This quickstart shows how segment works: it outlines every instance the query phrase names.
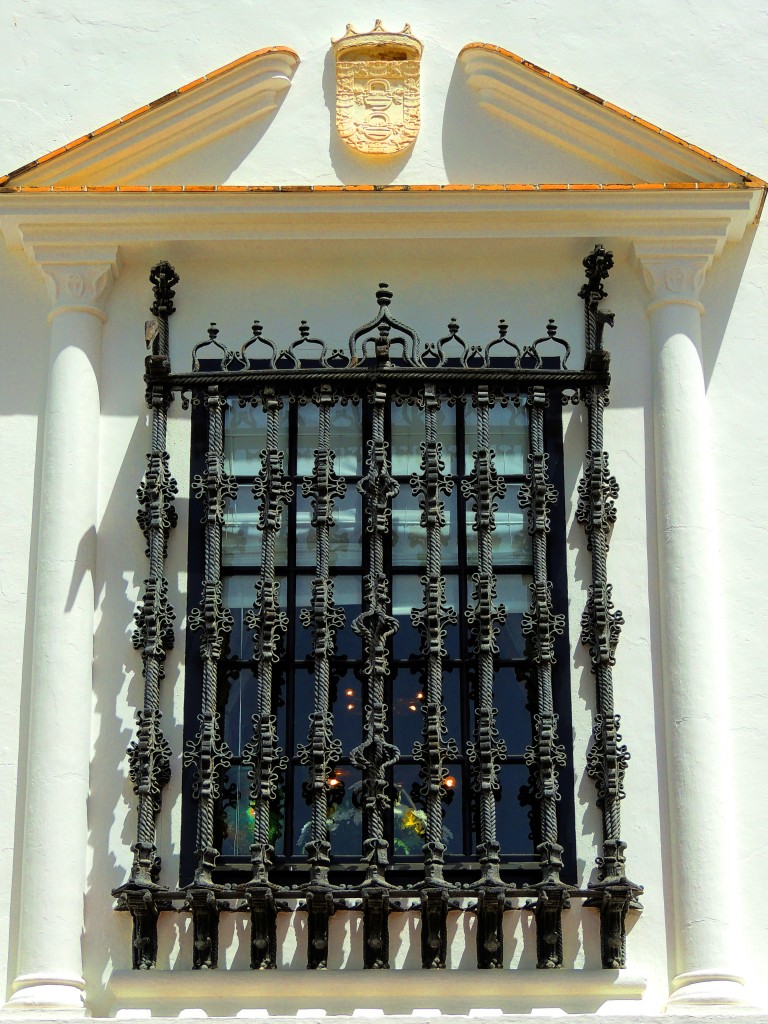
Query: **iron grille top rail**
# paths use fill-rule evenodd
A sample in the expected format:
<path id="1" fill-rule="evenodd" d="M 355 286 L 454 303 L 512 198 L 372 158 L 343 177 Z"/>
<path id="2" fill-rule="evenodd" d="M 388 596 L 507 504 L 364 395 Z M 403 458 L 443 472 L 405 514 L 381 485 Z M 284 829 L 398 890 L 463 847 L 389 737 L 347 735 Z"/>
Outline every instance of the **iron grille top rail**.
<path id="1" fill-rule="evenodd" d="M 579 371 L 567 368 L 570 347 L 550 319 L 543 336 L 526 345 L 516 344 L 502 320 L 496 337 L 483 346 L 465 342 L 454 319 L 436 343 L 423 345 L 415 331 L 391 315 L 392 291 L 380 284 L 376 317 L 352 332 L 346 350 L 330 347 L 302 322 L 298 338 L 281 350 L 254 321 L 250 338 L 235 352 L 222 344 L 216 324 L 193 350 L 191 373 L 172 373 L 168 328 L 178 276 L 167 262 L 150 271 L 155 299 L 147 325 L 146 394 L 152 417 L 152 446 L 138 500 L 150 567 L 132 641 L 142 656 L 145 687 L 136 740 L 129 749 L 130 774 L 138 801 L 137 837 L 130 879 L 113 893 L 133 920 L 133 966 L 144 970 L 157 964 L 157 915 L 178 905 L 193 915 L 195 968 L 217 967 L 219 913 L 243 909 L 251 914 L 251 967 L 276 967 L 276 914 L 296 906 L 308 914 L 308 967 L 327 967 L 330 917 L 341 907 L 362 908 L 365 968 L 389 967 L 387 914 L 416 903 L 421 915 L 422 964 L 429 969 L 446 966 L 446 913 L 453 907 L 476 913 L 478 967 L 503 967 L 502 919 L 515 897 L 526 897 L 536 920 L 538 967 L 555 969 L 563 964 L 561 914 L 575 896 L 600 910 L 602 962 L 607 969 L 626 965 L 625 916 L 643 889 L 627 879 L 619 813 L 628 754 L 619 737 L 611 674 L 621 625 L 606 577 L 606 560 L 618 489 L 603 448 L 603 415 L 610 380 L 602 330 L 614 317 L 599 308 L 613 256 L 598 245 L 584 260 L 585 364 Z M 549 478 L 544 441 L 544 411 L 551 397 L 587 404 L 588 447 L 577 512 L 591 553 L 592 576 L 580 639 L 589 648 L 599 704 L 586 769 L 596 784 L 604 835 L 596 883 L 578 890 L 560 880 L 563 849 L 558 840 L 558 769 L 564 762 L 553 703 L 554 640 L 564 629 L 564 614 L 555 611 L 547 568 L 549 513 L 558 496 Z M 540 881 L 519 888 L 501 877 L 495 801 L 504 748 L 498 734 L 493 692 L 498 628 L 506 612 L 496 601 L 492 535 L 505 482 L 496 471 L 489 435 L 489 409 L 509 401 L 526 404 L 529 426 L 528 472 L 519 494 L 533 548 L 530 606 L 523 618 L 535 683 L 534 737 L 525 754 L 537 796 Z M 166 441 L 167 415 L 174 393 L 204 409 L 207 425 L 206 463 L 191 485 L 205 508 L 202 601 L 189 615 L 189 629 L 200 633 L 202 679 L 197 734 L 184 751 L 184 763 L 193 770 L 197 820 L 194 880 L 180 890 L 160 885 L 155 831 L 162 790 L 170 775 L 171 750 L 160 729 L 160 688 L 174 631 L 164 567 L 169 535 L 176 521 Z M 384 815 L 390 803 L 386 772 L 401 754 L 388 740 L 385 695 L 389 642 L 398 624 L 391 618 L 383 552 L 397 483 L 390 472 L 384 422 L 390 401 L 414 403 L 425 415 L 420 472 L 410 478 L 426 537 L 422 606 L 410 615 L 421 636 L 426 685 L 422 740 L 415 745 L 424 809 L 423 876 L 414 886 L 391 885 Z M 278 443 L 282 396 L 318 407 L 319 435 L 312 474 L 303 481 L 304 496 L 311 499 L 317 553 L 310 605 L 302 610 L 302 623 L 311 631 L 314 697 L 308 742 L 298 748 L 312 807 L 307 883 L 289 888 L 274 881 L 268 825 L 286 759 L 275 726 L 271 678 L 287 625 L 275 573 L 275 545 L 294 494 Z M 259 580 L 248 625 L 252 632 L 256 714 L 241 761 L 250 768 L 249 803 L 254 813 L 249 882 L 223 886 L 215 880 L 214 821 L 222 776 L 233 758 L 222 737 L 217 704 L 217 679 L 233 618 L 222 596 L 222 539 L 227 501 L 237 496 L 238 481 L 224 470 L 224 414 L 228 401 L 261 406 L 266 419 L 266 444 L 253 488 L 261 537 Z M 347 484 L 336 472 L 329 431 L 332 406 L 364 396 L 370 407 L 371 429 L 365 475 L 358 482 L 370 536 L 361 613 L 351 625 L 362 641 L 368 694 L 363 741 L 348 756 L 362 775 L 365 879 L 357 886 L 334 884 L 328 823 L 329 779 L 341 752 L 329 708 L 329 674 L 343 611 L 335 605 L 329 562 L 336 504 Z M 446 734 L 442 686 L 445 627 L 456 615 L 446 603 L 440 539 L 452 479 L 446 477 L 436 417 L 444 397 L 472 400 L 477 419 L 477 447 L 462 489 L 478 540 L 472 602 L 467 610 L 477 672 L 474 738 L 467 749 L 478 815 L 478 879 L 461 885 L 446 879 L 442 823 L 446 762 L 459 755 Z M 551 343 L 563 350 L 560 369 L 546 366 L 541 351 Z"/>

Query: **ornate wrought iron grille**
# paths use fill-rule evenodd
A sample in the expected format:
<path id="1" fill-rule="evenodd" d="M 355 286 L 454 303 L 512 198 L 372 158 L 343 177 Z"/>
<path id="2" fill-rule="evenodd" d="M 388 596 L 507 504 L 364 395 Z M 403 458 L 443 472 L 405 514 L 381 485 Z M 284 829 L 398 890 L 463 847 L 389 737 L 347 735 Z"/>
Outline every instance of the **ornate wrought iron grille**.
<path id="1" fill-rule="evenodd" d="M 478 967 L 503 967 L 502 920 L 522 896 L 536 920 L 538 967 L 555 969 L 563 964 L 561 914 L 575 897 L 600 910 L 603 967 L 625 966 L 625 917 L 642 890 L 626 878 L 619 812 L 628 753 L 620 742 L 611 675 L 622 618 L 613 608 L 605 563 L 618 490 L 601 445 L 609 376 L 602 329 L 614 319 L 599 308 L 613 257 L 599 246 L 584 260 L 585 366 L 567 369 L 570 348 L 550 320 L 544 336 L 520 347 L 501 320 L 497 337 L 483 346 L 466 343 L 453 320 L 445 337 L 423 347 L 416 332 L 391 315 L 392 292 L 380 285 L 377 316 L 351 334 L 347 352 L 331 350 L 302 323 L 299 338 L 282 351 L 255 321 L 251 336 L 237 352 L 225 347 L 214 324 L 193 351 L 192 373 L 171 372 L 168 325 L 178 277 L 168 263 L 156 265 L 145 378 L 152 419 L 152 448 L 138 498 L 150 569 L 133 639 L 144 663 L 145 699 L 128 759 L 139 807 L 132 877 L 113 894 L 133 919 L 133 965 L 143 970 L 157 963 L 157 914 L 177 907 L 192 913 L 195 968 L 217 967 L 219 914 L 244 910 L 251 916 L 251 967 L 276 967 L 276 914 L 295 907 L 308 913 L 307 966 L 327 967 L 330 917 L 340 908 L 361 908 L 365 968 L 389 967 L 387 915 L 395 908 L 420 912 L 424 968 L 445 967 L 448 909 L 475 913 Z M 583 891 L 563 881 L 559 776 L 568 758 L 558 738 L 557 700 L 569 702 L 568 685 L 553 686 L 556 646 L 565 629 L 564 608 L 556 606 L 551 575 L 551 516 L 558 501 L 546 441 L 553 405 L 586 403 L 589 446 L 577 513 L 591 551 L 592 583 L 581 625 L 596 681 L 598 710 L 586 770 L 595 783 L 605 831 L 596 882 Z M 175 516 L 165 440 L 168 408 L 175 393 L 194 407 L 200 461 L 191 486 L 202 510 L 202 535 L 189 549 L 199 556 L 200 600 L 189 612 L 188 662 L 196 637 L 200 687 L 186 686 L 186 718 L 198 722 L 183 751 L 194 810 L 194 861 L 189 882 L 174 890 L 161 885 L 154 830 L 172 754 L 160 730 L 159 696 L 165 658 L 174 636 L 163 565 Z M 536 855 L 508 846 L 512 805 L 523 779 L 529 791 Z M 505 673 L 524 685 L 532 715 L 505 713 L 510 691 Z M 541 355 L 549 342 L 560 346 L 563 361 Z M 529 725 L 525 748 L 509 726 Z"/>

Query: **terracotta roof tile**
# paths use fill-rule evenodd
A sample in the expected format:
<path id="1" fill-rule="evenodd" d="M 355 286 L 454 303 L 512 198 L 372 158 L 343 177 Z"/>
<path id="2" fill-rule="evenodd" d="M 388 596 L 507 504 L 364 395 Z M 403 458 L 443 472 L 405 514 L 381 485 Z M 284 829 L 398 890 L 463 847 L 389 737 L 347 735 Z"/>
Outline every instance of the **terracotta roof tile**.
<path id="1" fill-rule="evenodd" d="M 0 194 L 65 193 L 186 193 L 329 193 L 386 192 L 496 192 L 619 191 L 626 192 L 723 189 L 760 189 L 765 191 L 768 186 L 759 179 L 749 178 L 742 182 L 715 182 L 707 183 L 685 182 L 649 183 L 510 183 L 443 184 L 341 185 L 104 185 L 95 186 L 69 185 L 21 186 L 0 183 Z"/>

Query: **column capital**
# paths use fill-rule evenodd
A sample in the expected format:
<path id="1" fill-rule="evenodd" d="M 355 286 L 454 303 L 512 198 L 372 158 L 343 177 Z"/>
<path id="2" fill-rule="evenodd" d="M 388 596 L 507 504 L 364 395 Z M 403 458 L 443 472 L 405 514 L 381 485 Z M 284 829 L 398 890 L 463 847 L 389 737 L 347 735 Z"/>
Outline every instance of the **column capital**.
<path id="1" fill-rule="evenodd" d="M 107 317 L 104 307 L 112 285 L 119 272 L 118 248 L 117 244 L 95 245 L 61 245 L 38 243 L 27 246 L 27 254 L 39 269 L 44 279 L 51 302 L 50 321 L 62 312 L 70 311 L 87 312 L 106 322 Z"/>
<path id="2" fill-rule="evenodd" d="M 707 271 L 719 249 L 717 239 L 684 239 L 650 238 L 633 241 L 634 253 L 652 300 L 647 310 L 649 314 L 661 306 L 672 304 L 691 305 L 703 314 L 704 308 L 699 299 Z"/>

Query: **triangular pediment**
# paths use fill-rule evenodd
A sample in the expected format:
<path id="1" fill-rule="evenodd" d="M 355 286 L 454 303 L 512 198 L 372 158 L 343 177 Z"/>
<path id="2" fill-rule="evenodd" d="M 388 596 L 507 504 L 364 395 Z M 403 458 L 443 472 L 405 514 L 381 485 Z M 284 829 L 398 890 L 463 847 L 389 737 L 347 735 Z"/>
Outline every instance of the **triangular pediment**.
<path id="1" fill-rule="evenodd" d="M 201 164 L 208 169 L 209 181 L 225 178 L 235 150 L 240 150 L 240 159 L 255 146 L 277 108 L 299 62 L 298 54 L 286 47 L 276 46 L 252 52 L 130 113 L 9 174 L 0 184 L 26 185 L 98 186 L 128 184 L 175 184 L 196 179 L 178 179 L 185 165 L 191 168 Z"/>
<path id="2" fill-rule="evenodd" d="M 332 88 L 314 89 L 302 77 L 301 98 L 292 94 L 291 103 L 280 107 L 300 60 L 296 52 L 283 46 L 253 52 L 7 175 L 0 183 L 2 189 L 139 187 L 183 188 L 298 185 L 291 173 L 298 139 L 297 122 L 314 139 L 330 137 L 330 146 L 317 144 L 302 165 L 301 187 L 344 185 L 456 187 L 489 183 L 530 187 L 678 187 L 764 185 L 759 179 L 497 46 L 475 42 L 463 47 L 445 96 L 422 96 L 422 130 L 413 148 L 395 161 L 350 153 L 336 137 L 330 109 L 334 101 Z M 427 75 L 421 90 L 438 88 Z"/>

